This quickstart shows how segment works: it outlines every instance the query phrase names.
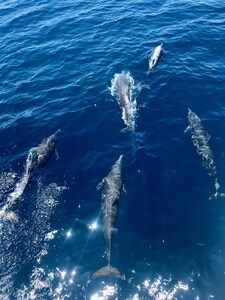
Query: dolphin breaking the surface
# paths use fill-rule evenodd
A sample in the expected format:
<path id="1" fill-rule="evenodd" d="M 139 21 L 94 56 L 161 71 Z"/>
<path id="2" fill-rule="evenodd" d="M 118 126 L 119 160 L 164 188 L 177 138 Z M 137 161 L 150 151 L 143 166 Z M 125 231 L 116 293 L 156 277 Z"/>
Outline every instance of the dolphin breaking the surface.
<path id="1" fill-rule="evenodd" d="M 225 197 L 225 194 L 221 193 L 218 192 L 220 186 L 218 182 L 218 178 L 216 165 L 213 159 L 213 154 L 211 149 L 209 146 L 210 136 L 205 130 L 201 123 L 201 121 L 197 114 L 188 109 L 188 119 L 189 125 L 184 132 L 191 131 L 193 144 L 196 148 L 197 153 L 202 157 L 203 163 L 204 168 L 208 171 L 208 175 L 214 179 L 215 183 L 215 188 L 216 192 L 209 197 L 209 200 L 216 199 L 223 197 Z"/>
<path id="2" fill-rule="evenodd" d="M 92 277 L 94 278 L 104 276 L 114 277 L 120 279 L 125 280 L 125 275 L 121 274 L 121 272 L 116 268 L 112 267 L 110 263 L 111 255 L 111 241 L 113 226 L 116 218 L 118 207 L 118 203 L 120 195 L 122 184 L 121 172 L 122 160 L 123 155 L 120 155 L 119 159 L 115 163 L 112 167 L 107 177 L 102 180 L 103 190 L 101 197 L 102 201 L 101 207 L 102 209 L 103 218 L 104 236 L 106 244 L 106 249 L 108 264 L 107 266 L 100 269 L 95 272 Z"/>
<path id="3" fill-rule="evenodd" d="M 126 126 L 128 126 L 122 131 L 125 131 L 134 130 L 135 122 L 136 104 L 136 100 L 132 100 L 132 93 L 131 82 L 133 78 L 131 78 L 128 73 L 127 75 L 123 70 L 121 73 L 117 75 L 115 83 L 117 91 L 119 103 L 122 109 L 122 117 Z"/>
<path id="4" fill-rule="evenodd" d="M 38 168 L 42 167 L 46 164 L 52 153 L 56 151 L 55 144 L 56 146 L 56 135 L 62 130 L 58 129 L 55 133 L 48 137 L 43 139 L 43 141 L 37 146 L 32 148 L 29 152 L 27 160 L 27 171 L 30 177 L 31 176 L 32 176 Z"/>
<path id="5" fill-rule="evenodd" d="M 16 185 L 14 189 L 9 195 L 4 205 L 0 210 L 0 217 L 5 215 L 6 211 L 9 210 L 15 201 L 17 199 L 22 195 L 29 181 L 32 177 L 37 169 L 44 166 L 47 162 L 51 155 L 56 149 L 55 150 L 56 140 L 56 135 L 62 130 L 58 129 L 55 133 L 48 137 L 44 139 L 43 140 L 39 145 L 30 149 L 26 162 L 25 171 L 19 182 Z"/>
<path id="6" fill-rule="evenodd" d="M 151 71 L 156 64 L 162 52 L 162 49 L 163 43 L 162 43 L 156 47 L 155 48 L 152 52 L 150 57 L 149 55 L 149 68 L 147 72 L 147 76 L 149 76 L 151 72 Z"/>

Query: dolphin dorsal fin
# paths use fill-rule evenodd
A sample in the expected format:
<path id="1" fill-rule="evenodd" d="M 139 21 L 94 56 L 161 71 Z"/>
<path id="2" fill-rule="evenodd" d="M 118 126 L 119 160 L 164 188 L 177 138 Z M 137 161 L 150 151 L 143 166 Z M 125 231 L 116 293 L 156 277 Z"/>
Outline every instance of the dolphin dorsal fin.
<path id="1" fill-rule="evenodd" d="M 48 142 L 47 138 L 45 138 L 42 140 L 42 144 L 47 144 L 47 140 Z"/>
<path id="2" fill-rule="evenodd" d="M 188 127 L 184 130 L 184 133 L 188 133 L 186 132 L 190 131 L 191 127 L 190 126 L 186 126 Z"/>
<path id="3" fill-rule="evenodd" d="M 38 144 L 38 147 L 45 145 L 47 145 L 47 138 L 44 138 L 41 143 Z"/>

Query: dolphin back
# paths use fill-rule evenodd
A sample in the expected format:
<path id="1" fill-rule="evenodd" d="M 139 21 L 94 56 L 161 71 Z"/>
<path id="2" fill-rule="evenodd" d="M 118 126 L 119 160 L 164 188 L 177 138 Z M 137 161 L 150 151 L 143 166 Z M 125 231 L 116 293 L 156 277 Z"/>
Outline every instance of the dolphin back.
<path id="1" fill-rule="evenodd" d="M 125 275 L 121 273 L 118 269 L 111 266 L 112 265 L 107 265 L 107 266 L 100 269 L 95 272 L 92 276 L 93 280 L 94 279 L 98 277 L 102 277 L 104 276 L 117 278 L 123 280 L 125 280 Z"/>

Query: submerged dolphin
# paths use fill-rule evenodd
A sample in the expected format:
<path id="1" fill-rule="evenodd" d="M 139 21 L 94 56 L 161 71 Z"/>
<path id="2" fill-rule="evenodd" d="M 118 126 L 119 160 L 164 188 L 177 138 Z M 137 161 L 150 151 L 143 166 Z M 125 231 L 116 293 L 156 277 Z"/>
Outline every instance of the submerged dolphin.
<path id="1" fill-rule="evenodd" d="M 110 172 L 107 177 L 103 178 L 102 185 L 104 185 L 104 189 L 101 196 L 102 201 L 102 205 L 101 205 L 103 217 L 104 236 L 106 244 L 106 249 L 108 264 L 107 266 L 100 269 L 95 272 L 92 277 L 94 278 L 102 276 L 107 276 L 119 278 L 123 280 L 126 278 L 117 268 L 112 267 L 110 263 L 111 255 L 111 240 L 113 227 L 117 213 L 118 207 L 118 203 L 120 195 L 122 184 L 121 171 L 122 159 L 123 155 L 120 155 L 119 159 L 115 163 L 112 167 Z"/>
<path id="2" fill-rule="evenodd" d="M 147 75 L 150 75 L 152 69 L 156 64 L 162 52 L 162 49 L 163 43 L 162 43 L 156 47 L 152 52 L 150 57 L 149 58 L 149 68 L 147 72 Z"/>
<path id="3" fill-rule="evenodd" d="M 213 154 L 211 149 L 209 146 L 210 136 L 205 130 L 201 123 L 201 121 L 197 114 L 188 109 L 188 119 L 189 125 L 184 132 L 191 131 L 193 144 L 196 148 L 197 153 L 202 157 L 203 163 L 204 168 L 208 171 L 208 175 L 214 179 L 215 183 L 215 190 L 216 190 L 215 194 L 214 194 L 209 197 L 209 200 L 225 197 L 225 194 L 221 193 L 218 192 L 220 186 L 218 182 L 218 178 L 216 165 L 213 159 Z"/>
<path id="4" fill-rule="evenodd" d="M 122 131 L 130 130 L 134 129 L 135 116 L 136 108 L 136 102 L 131 100 L 131 95 L 132 95 L 129 78 L 127 74 L 123 71 L 118 75 L 118 76 L 116 80 L 116 86 L 120 105 L 122 109 L 123 118 L 124 122 L 127 127 Z"/>
<path id="5" fill-rule="evenodd" d="M 43 139 L 43 141 L 37 146 L 30 149 L 27 159 L 27 172 L 31 177 L 37 169 L 44 166 L 46 164 L 52 153 L 56 151 L 55 147 L 56 143 L 56 135 L 62 130 L 58 129 L 55 133 L 48 137 Z"/>

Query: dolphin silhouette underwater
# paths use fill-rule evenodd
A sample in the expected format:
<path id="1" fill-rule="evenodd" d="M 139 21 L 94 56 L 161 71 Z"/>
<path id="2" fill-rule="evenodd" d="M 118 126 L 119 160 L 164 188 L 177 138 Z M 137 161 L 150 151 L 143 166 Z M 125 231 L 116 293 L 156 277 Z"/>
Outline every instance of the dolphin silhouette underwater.
<path id="1" fill-rule="evenodd" d="M 125 275 L 121 274 L 121 272 L 116 268 L 112 267 L 110 262 L 111 258 L 111 242 L 113 227 L 116 218 L 118 207 L 118 203 L 120 195 L 122 184 L 121 171 L 123 154 L 119 158 L 112 167 L 107 177 L 104 178 L 100 184 L 101 188 L 103 185 L 103 190 L 101 196 L 102 201 L 101 206 L 103 218 L 104 237 L 105 239 L 108 264 L 107 266 L 100 269 L 95 272 L 92 276 L 92 278 L 95 278 L 103 276 L 115 277 L 120 279 L 125 280 Z"/>
<path id="2" fill-rule="evenodd" d="M 148 56 L 149 60 L 149 63 L 148 61 L 149 68 L 147 72 L 147 76 L 149 76 L 151 72 L 151 71 L 156 64 L 162 52 L 163 43 L 162 43 L 156 47 L 155 48 L 152 52 L 151 55 Z"/>
<path id="3" fill-rule="evenodd" d="M 220 186 L 218 182 L 217 168 L 213 158 L 213 153 L 210 147 L 209 146 L 210 136 L 205 130 L 201 123 L 201 121 L 197 114 L 188 109 L 188 120 L 189 124 L 185 131 L 186 132 L 190 131 L 192 135 L 191 136 L 193 143 L 193 144 L 196 148 L 197 153 L 201 156 L 203 163 L 204 168 L 208 171 L 208 175 L 214 179 L 215 185 L 215 193 L 210 196 L 209 199 L 210 200 L 216 199 L 220 198 L 225 197 L 225 193 L 219 193 L 219 190 Z"/>

